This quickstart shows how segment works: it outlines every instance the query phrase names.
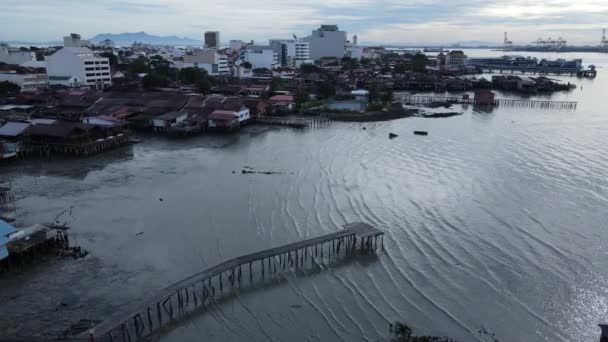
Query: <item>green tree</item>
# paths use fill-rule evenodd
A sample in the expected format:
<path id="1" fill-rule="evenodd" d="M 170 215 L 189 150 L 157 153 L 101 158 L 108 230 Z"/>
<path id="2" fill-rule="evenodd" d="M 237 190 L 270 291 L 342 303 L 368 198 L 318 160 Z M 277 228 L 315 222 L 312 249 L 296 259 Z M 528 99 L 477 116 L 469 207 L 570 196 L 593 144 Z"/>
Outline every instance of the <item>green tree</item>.
<path id="1" fill-rule="evenodd" d="M 180 81 L 189 84 L 196 84 L 200 81 L 209 77 L 206 70 L 194 67 L 184 68 L 179 70 L 178 75 Z"/>
<path id="2" fill-rule="evenodd" d="M 21 88 L 16 84 L 6 81 L 2 82 L 0 82 L 0 95 L 6 95 L 10 94 L 19 93 Z"/>
<path id="3" fill-rule="evenodd" d="M 295 94 L 294 96 L 294 100 L 297 108 L 301 108 L 301 107 L 304 103 L 308 102 L 310 98 L 310 93 L 303 88 L 299 88 Z"/>
<path id="4" fill-rule="evenodd" d="M 164 76 L 154 72 L 143 77 L 142 81 L 142 85 L 144 89 L 148 90 L 161 87 L 167 86 L 168 82 L 168 79 Z"/>
<path id="5" fill-rule="evenodd" d="M 331 80 L 324 80 L 319 86 L 319 92 L 320 98 L 325 99 L 335 96 L 336 92 L 336 87 L 335 83 Z"/>
<path id="6" fill-rule="evenodd" d="M 362 65 L 368 65 L 370 64 L 372 60 L 368 58 L 361 58 L 360 63 Z"/>
<path id="7" fill-rule="evenodd" d="M 316 72 L 319 72 L 321 69 L 313 64 L 305 63 L 307 64 L 302 64 L 300 67 L 300 71 L 304 74 L 308 74 Z"/>
<path id="8" fill-rule="evenodd" d="M 417 72 L 424 72 L 426 71 L 426 67 L 428 64 L 428 59 L 426 55 L 424 54 L 418 53 L 413 57 L 412 64 L 412 69 Z"/>
<path id="9" fill-rule="evenodd" d="M 196 85 L 200 93 L 201 92 L 203 94 L 209 94 L 213 86 L 213 84 L 209 77 L 206 77 L 202 79 L 198 81 L 197 81 Z"/>
<path id="10" fill-rule="evenodd" d="M 380 91 L 377 86 L 373 85 L 368 89 L 369 93 L 368 95 L 368 99 L 370 103 L 376 102 L 380 100 L 380 95 L 381 97 Z"/>
<path id="11" fill-rule="evenodd" d="M 395 65 L 393 71 L 398 74 L 404 74 L 408 69 L 408 68 L 404 63 L 400 63 Z"/>
<path id="12" fill-rule="evenodd" d="M 380 101 L 381 99 L 382 103 L 387 104 L 392 102 L 394 98 L 394 95 L 392 89 L 386 89 L 381 93 L 380 97 Z"/>
<path id="13" fill-rule="evenodd" d="M 411 342 L 412 338 L 412 330 L 407 324 L 399 322 L 396 322 L 392 328 L 392 331 L 395 337 L 398 342 Z"/>
<path id="14" fill-rule="evenodd" d="M 115 55 L 111 52 L 105 52 L 98 54 L 102 57 L 108 58 L 111 66 L 114 66 L 118 64 L 118 59 L 116 55 Z"/>
<path id="15" fill-rule="evenodd" d="M 130 63 L 127 67 L 127 71 L 130 73 L 135 74 L 146 73 L 150 73 L 150 68 L 146 62 L 147 61 L 143 58 L 138 58 Z"/>
<path id="16" fill-rule="evenodd" d="M 273 93 L 281 89 L 283 82 L 281 78 L 279 77 L 273 77 L 270 86 L 270 92 Z"/>
<path id="17" fill-rule="evenodd" d="M 346 56 L 341 59 L 342 69 L 345 70 L 353 70 L 357 69 L 359 65 L 359 61 L 357 59 Z"/>

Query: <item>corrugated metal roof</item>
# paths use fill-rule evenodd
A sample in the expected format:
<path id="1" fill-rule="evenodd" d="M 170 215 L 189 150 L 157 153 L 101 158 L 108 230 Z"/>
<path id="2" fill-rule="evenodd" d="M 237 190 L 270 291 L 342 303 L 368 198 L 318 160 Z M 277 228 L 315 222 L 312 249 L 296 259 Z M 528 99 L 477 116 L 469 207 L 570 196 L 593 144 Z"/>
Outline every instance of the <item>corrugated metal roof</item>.
<path id="1" fill-rule="evenodd" d="M 29 123 L 13 122 L 9 122 L 4 125 L 5 126 L 0 127 L 0 136 L 9 137 L 15 137 L 23 133 L 30 125 Z"/>
<path id="2" fill-rule="evenodd" d="M 16 231 L 17 229 L 13 226 L 9 224 L 3 220 L 0 219 L 0 237 L 6 237 L 7 235 L 12 233 Z"/>

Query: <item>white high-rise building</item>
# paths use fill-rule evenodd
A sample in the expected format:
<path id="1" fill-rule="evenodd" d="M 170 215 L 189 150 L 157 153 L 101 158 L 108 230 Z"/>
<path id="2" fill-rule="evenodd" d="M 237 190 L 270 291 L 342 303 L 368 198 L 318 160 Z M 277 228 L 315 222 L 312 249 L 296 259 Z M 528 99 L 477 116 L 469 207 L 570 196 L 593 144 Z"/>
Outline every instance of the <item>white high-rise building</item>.
<path id="1" fill-rule="evenodd" d="M 49 78 L 49 84 L 53 85 L 58 84 L 63 85 L 69 81 L 71 85 L 76 83 L 95 88 L 104 88 L 112 85 L 110 70 L 109 59 L 97 55 L 88 48 L 78 47 L 65 47 L 52 55 L 46 58 L 47 73 Z"/>
<path id="2" fill-rule="evenodd" d="M 282 66 L 294 67 L 298 67 L 302 64 L 311 63 L 315 62 L 310 57 L 310 43 L 302 40 L 294 40 L 274 39 L 269 41 L 269 45 L 272 47 L 274 52 L 278 54 L 278 64 Z"/>
<path id="3" fill-rule="evenodd" d="M 183 62 L 178 64 L 178 68 L 197 67 L 195 68 L 205 69 L 209 75 L 226 75 L 230 73 L 230 70 L 228 64 L 228 58 L 226 55 L 218 53 L 216 49 L 208 49 L 204 50 L 199 50 L 183 56 Z"/>
<path id="4" fill-rule="evenodd" d="M 293 59 L 293 64 L 295 67 L 299 67 L 303 64 L 313 64 L 314 60 L 311 59 L 310 50 L 310 43 L 305 41 L 297 41 L 294 43 L 295 47 L 295 55 Z"/>
<path id="5" fill-rule="evenodd" d="M 323 25 L 318 29 L 313 31 L 311 36 L 304 39 L 310 43 L 310 55 L 312 59 L 317 60 L 326 57 L 334 57 L 341 58 L 345 56 L 345 48 L 347 41 L 347 33 L 339 30 L 337 25 Z"/>
<path id="6" fill-rule="evenodd" d="M 241 58 L 243 61 L 251 63 L 253 69 L 262 68 L 266 68 L 271 70 L 280 66 L 279 61 L 279 55 L 275 52 L 271 46 L 263 46 L 251 45 L 243 49 L 241 53 Z"/>

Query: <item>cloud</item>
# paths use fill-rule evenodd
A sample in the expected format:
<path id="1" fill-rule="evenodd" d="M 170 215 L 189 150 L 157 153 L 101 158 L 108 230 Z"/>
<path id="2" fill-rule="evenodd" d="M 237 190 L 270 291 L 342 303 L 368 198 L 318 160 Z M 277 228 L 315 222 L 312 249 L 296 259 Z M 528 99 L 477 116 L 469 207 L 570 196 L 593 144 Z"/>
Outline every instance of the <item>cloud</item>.
<path id="1" fill-rule="evenodd" d="M 67 33 L 78 32 L 87 38 L 101 32 L 132 32 L 145 31 L 151 34 L 201 37 L 204 30 L 220 30 L 223 42 L 232 39 L 254 39 L 260 41 L 270 38 L 309 34 L 319 24 L 339 24 L 341 28 L 358 34 L 361 42 L 407 43 L 411 42 L 440 43 L 462 40 L 488 40 L 500 42 L 504 31 L 510 31 L 513 40 L 527 42 L 546 35 L 564 36 L 572 42 L 589 43 L 599 39 L 599 29 L 603 26 L 608 27 L 608 2 L 604 0 L 580 0 L 576 1 L 552 0 L 533 2 L 526 0 L 411 0 L 407 1 L 387 0 L 311 0 L 304 2 L 289 0 L 100 0 L 93 1 L 71 0 L 0 0 L 0 40 L 58 41 Z"/>

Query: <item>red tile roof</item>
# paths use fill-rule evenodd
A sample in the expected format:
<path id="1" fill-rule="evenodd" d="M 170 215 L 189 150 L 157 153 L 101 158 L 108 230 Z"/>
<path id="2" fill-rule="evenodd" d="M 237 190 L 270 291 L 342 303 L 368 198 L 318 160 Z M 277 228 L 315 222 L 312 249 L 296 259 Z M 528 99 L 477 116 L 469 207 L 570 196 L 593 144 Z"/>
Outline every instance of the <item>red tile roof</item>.
<path id="1" fill-rule="evenodd" d="M 292 102 L 294 101 L 294 97 L 290 95 L 278 95 L 271 97 L 269 100 L 273 102 Z"/>

